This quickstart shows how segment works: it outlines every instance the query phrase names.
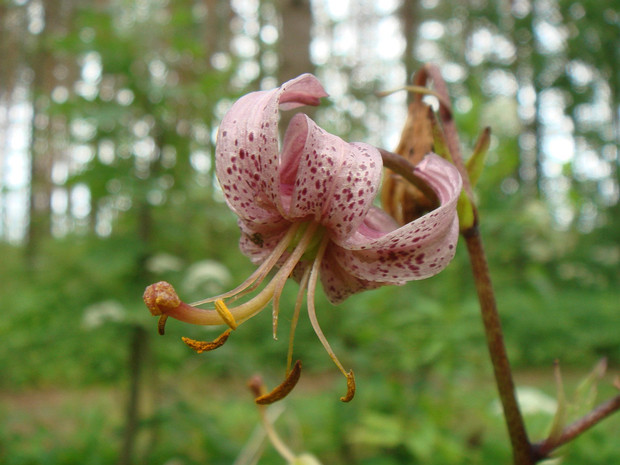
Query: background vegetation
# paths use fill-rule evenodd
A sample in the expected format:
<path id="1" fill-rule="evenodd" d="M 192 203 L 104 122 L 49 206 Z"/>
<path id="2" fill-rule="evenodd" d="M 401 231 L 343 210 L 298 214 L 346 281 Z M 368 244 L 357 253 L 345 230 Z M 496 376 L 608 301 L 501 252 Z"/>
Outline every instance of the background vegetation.
<path id="1" fill-rule="evenodd" d="M 286 349 L 285 324 L 279 341 L 271 341 L 269 315 L 258 316 L 215 353 L 196 356 L 179 341 L 181 334 L 206 339 L 215 334 L 171 321 L 162 339 L 140 299 L 145 286 L 162 278 L 175 283 L 188 301 L 205 297 L 244 279 L 253 268 L 238 250 L 236 221 L 224 204 L 213 173 L 213 148 L 218 122 L 234 98 L 253 89 L 272 87 L 303 72 L 315 72 L 332 97 L 312 114 L 323 127 L 346 138 L 394 148 L 403 123 L 407 97 L 403 93 L 379 100 L 373 92 L 403 85 L 421 62 L 438 62 L 449 85 L 467 153 L 483 125 L 493 126 L 492 150 L 479 190 L 483 229 L 509 348 L 533 434 L 542 437 L 554 411 L 553 360 L 561 361 L 569 393 L 596 361 L 605 356 L 616 374 L 620 360 L 619 284 L 620 242 L 619 163 L 620 15 L 609 3 L 591 0 L 443 1 L 143 0 L 0 0 L 0 300 L 3 304 L 0 341 L 0 462 L 8 464 L 96 464 L 119 463 L 242 464 L 259 417 L 244 383 L 258 371 L 271 387 L 281 379 Z M 376 464 L 507 464 L 509 449 L 495 394 L 466 256 L 461 249 L 451 267 L 431 280 L 362 294 L 335 308 L 319 296 L 320 321 L 338 353 L 358 374 L 358 395 L 350 406 L 337 401 L 345 388 L 306 322 L 300 322 L 295 353 L 306 367 L 298 390 L 285 402 L 277 426 L 296 451 L 310 450 L 325 463 Z M 562 464 L 615 463 L 620 459 L 619 418 L 611 418 L 563 452 Z M 281 463 L 268 445 L 259 463 Z M 291 284 L 284 302 L 294 302 L 295 284 Z M 609 375 L 600 390 L 612 392 Z"/>

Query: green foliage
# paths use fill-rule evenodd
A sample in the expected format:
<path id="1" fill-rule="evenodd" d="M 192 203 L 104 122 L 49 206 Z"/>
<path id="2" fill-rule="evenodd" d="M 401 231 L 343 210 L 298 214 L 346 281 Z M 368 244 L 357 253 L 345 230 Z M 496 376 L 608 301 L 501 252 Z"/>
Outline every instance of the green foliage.
<path id="1" fill-rule="evenodd" d="M 66 233 L 48 237 L 36 246 L 0 244 L 0 297 L 5 309 L 0 325 L 0 462 L 10 465 L 40 464 L 100 464 L 116 462 L 125 427 L 124 411 L 130 375 L 128 364 L 132 331 L 137 324 L 147 330 L 137 454 L 145 463 L 230 464 L 240 453 L 259 418 L 244 383 L 258 371 L 272 387 L 282 380 L 296 284 L 289 283 L 283 295 L 279 339 L 273 342 L 268 311 L 248 322 L 218 351 L 198 356 L 181 343 L 180 336 L 211 340 L 219 333 L 169 321 L 165 338 L 156 335 L 156 323 L 140 301 L 145 285 L 164 279 L 177 284 L 186 301 L 207 297 L 244 280 L 254 267 L 239 252 L 236 220 L 221 199 L 213 173 L 213 138 L 223 109 L 244 90 L 239 70 L 246 59 L 229 51 L 231 27 L 239 28 L 239 18 L 221 2 L 201 18 L 197 2 L 181 0 L 163 3 L 100 2 L 72 11 L 72 25 L 29 37 L 25 49 L 43 47 L 56 67 L 47 74 L 79 74 L 87 56 L 102 67 L 95 94 L 75 91 L 73 83 L 53 82 L 71 89 L 66 102 L 34 91 L 44 104 L 37 121 L 61 121 L 66 133 L 50 131 L 48 143 L 66 137 L 64 148 L 87 147 L 91 156 L 72 167 L 67 180 L 49 186 L 69 192 L 79 184 L 89 187 L 91 211 L 85 219 L 64 215 L 71 224 Z M 618 186 L 617 172 L 597 179 L 584 176 L 573 162 L 564 164 L 561 174 L 570 187 L 565 200 L 577 218 L 565 229 L 558 228 L 550 192 L 542 189 L 543 173 L 533 180 L 522 175 L 528 149 L 521 134 L 541 138 L 541 119 L 520 118 L 517 95 L 505 95 L 491 86 L 497 73 L 514 78 L 520 89 L 557 90 L 575 127 L 575 140 L 598 152 L 611 171 L 618 158 L 608 126 L 582 116 L 599 94 L 618 99 L 617 17 L 604 2 L 557 2 L 558 13 L 568 24 L 567 50 L 546 55 L 531 41 L 534 13 L 514 18 L 490 2 L 439 2 L 436 8 L 420 9 L 420 22 L 436 19 L 448 27 L 438 44 L 447 61 L 464 69 L 464 76 L 450 83 L 455 97 L 455 117 L 466 154 L 472 153 L 481 125 L 493 126 L 487 158 L 473 156 L 481 224 L 510 355 L 525 383 L 552 394 L 551 363 L 558 358 L 567 372 L 581 372 L 604 356 L 613 368 L 620 364 L 618 301 L 620 206 L 602 195 L 605 186 Z M 356 295 L 336 309 L 320 294 L 316 305 L 324 332 L 347 368 L 355 369 L 359 390 L 351 406 L 338 402 L 346 387 L 303 316 L 298 325 L 294 357 L 304 361 L 304 374 L 276 426 L 296 451 L 311 451 L 324 463 L 389 465 L 416 464 L 504 463 L 509 453 L 501 416 L 494 409 L 495 394 L 467 258 L 461 246 L 453 265 L 433 279 Z M 381 84 L 344 58 L 342 67 L 353 75 L 343 103 L 326 102 L 316 114 L 326 128 L 346 138 L 380 140 L 377 125 L 381 103 L 371 92 Z M 568 447 L 562 464 L 616 463 L 620 454 L 617 438 L 618 418 L 612 418 Z M 484 30 L 513 42 L 516 56 L 507 60 L 491 52 L 478 64 L 467 64 L 468 31 Z M 541 411 L 528 414 L 528 426 L 541 438 L 552 417 Z M 584 65 L 594 78 L 580 83 L 573 69 Z M 279 456 L 268 446 L 260 463 L 281 463 Z M 231 63 L 216 70 L 210 61 L 220 51 Z M 270 73 L 262 69 L 251 87 Z M 528 373 L 542 367 L 542 373 L 529 380 Z M 72 125 L 91 128 L 81 134 Z M 140 153 L 140 143 L 153 148 Z"/>

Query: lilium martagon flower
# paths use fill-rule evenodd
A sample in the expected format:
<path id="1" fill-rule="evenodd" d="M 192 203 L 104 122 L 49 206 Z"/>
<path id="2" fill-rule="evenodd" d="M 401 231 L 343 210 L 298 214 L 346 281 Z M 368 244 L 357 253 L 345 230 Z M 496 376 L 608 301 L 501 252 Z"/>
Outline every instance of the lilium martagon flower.
<path id="1" fill-rule="evenodd" d="M 159 328 L 162 334 L 167 317 L 198 325 L 228 325 L 229 329 L 214 341 L 204 342 L 183 338 L 187 344 L 199 352 L 219 347 L 233 330 L 272 303 L 273 335 L 276 336 L 281 293 L 289 276 L 299 282 L 299 291 L 293 314 L 287 361 L 287 378 L 271 395 L 275 401 L 291 390 L 299 374 L 300 363 L 291 368 L 293 337 L 305 293 L 307 310 L 312 327 L 332 360 L 347 379 L 348 393 L 340 400 L 351 401 L 355 388 L 353 372 L 344 369 L 321 330 L 315 311 L 315 291 L 319 279 L 329 300 L 335 305 L 353 294 L 386 285 L 402 285 L 409 281 L 427 278 L 440 272 L 453 258 L 459 230 L 456 205 L 461 189 L 461 178 L 454 166 L 434 153 L 428 153 L 415 168 L 415 175 L 426 183 L 437 195 L 439 207 L 402 226 L 372 203 L 379 190 L 383 165 L 380 151 L 371 145 L 360 143 L 348 143 L 320 128 L 306 114 L 296 114 L 289 123 L 280 148 L 278 141 L 278 112 L 306 105 L 318 105 L 321 98 L 327 95 L 317 78 L 305 73 L 273 90 L 252 92 L 237 100 L 224 117 L 219 128 L 216 147 L 216 173 L 228 206 L 237 216 L 241 232 L 240 249 L 258 268 L 247 280 L 231 291 L 191 304 L 182 303 L 170 283 L 161 282 L 148 286 L 143 297 L 152 314 L 160 317 Z M 197 308 L 212 302 L 214 309 Z M 261 399 L 268 403 L 270 395 L 264 394 Z M 252 292 L 253 297 L 237 301 Z M 277 270 L 269 280 L 271 270 Z"/>

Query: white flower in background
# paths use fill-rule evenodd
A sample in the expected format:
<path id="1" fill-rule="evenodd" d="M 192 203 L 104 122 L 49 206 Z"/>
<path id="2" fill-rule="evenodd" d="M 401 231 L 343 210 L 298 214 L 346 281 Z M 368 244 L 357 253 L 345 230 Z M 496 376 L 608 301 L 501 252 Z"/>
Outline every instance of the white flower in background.
<path id="1" fill-rule="evenodd" d="M 232 281 L 232 276 L 228 269 L 220 263 L 213 260 L 204 260 L 195 263 L 188 268 L 186 274 L 183 284 L 184 289 L 189 293 L 198 292 L 210 294 L 217 294 L 229 287 Z"/>
<path id="2" fill-rule="evenodd" d="M 516 389 L 518 401 L 522 411 L 525 414 L 546 414 L 553 416 L 556 412 L 558 407 L 555 399 L 538 389 L 531 387 L 520 387 Z M 502 408 L 499 401 L 495 401 L 492 406 L 493 414 L 502 415 Z"/>
<path id="3" fill-rule="evenodd" d="M 165 253 L 161 253 L 154 255 L 148 259 L 146 265 L 146 269 L 150 272 L 154 274 L 161 274 L 172 271 L 177 272 L 182 270 L 184 266 L 183 261 L 179 258 L 173 255 Z"/>
<path id="4" fill-rule="evenodd" d="M 107 300 L 92 304 L 85 309 L 83 313 L 82 325 L 86 329 L 94 329 L 108 322 L 119 322 L 124 320 L 127 312 L 120 302 L 113 300 Z"/>

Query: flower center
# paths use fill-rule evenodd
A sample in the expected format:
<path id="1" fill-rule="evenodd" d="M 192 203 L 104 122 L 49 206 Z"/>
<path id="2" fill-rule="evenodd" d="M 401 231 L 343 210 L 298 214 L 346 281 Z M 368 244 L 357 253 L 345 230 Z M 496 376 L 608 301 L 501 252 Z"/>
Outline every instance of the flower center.
<path id="1" fill-rule="evenodd" d="M 312 236 L 309 243 L 308 243 L 300 261 L 313 262 L 317 255 L 321 241 L 326 230 L 320 225 Z M 316 227 L 317 223 L 311 221 L 309 222 L 304 222 L 299 224 L 299 228 L 296 233 L 291 243 L 286 250 L 291 254 L 301 241 L 309 227 Z"/>
<path id="2" fill-rule="evenodd" d="M 171 285 L 163 282 L 151 285 L 145 291 L 144 300 L 153 315 L 160 316 L 159 330 L 162 335 L 166 317 L 172 317 L 188 323 L 200 325 L 218 325 L 225 324 L 234 330 L 240 324 L 257 314 L 272 301 L 273 307 L 273 335 L 276 339 L 280 298 L 285 284 L 299 263 L 303 261 L 302 274 L 292 322 L 287 359 L 287 373 L 291 366 L 294 333 L 305 291 L 307 294 L 307 306 L 309 318 L 317 336 L 333 361 L 347 379 L 347 395 L 340 399 L 347 402 L 352 399 L 355 389 L 355 385 L 352 371 L 347 372 L 335 355 L 319 326 L 315 312 L 314 297 L 321 264 L 330 240 L 323 227 L 316 222 L 312 222 L 293 223 L 285 234 L 266 259 L 249 278 L 236 288 L 226 293 L 188 305 L 179 299 Z M 232 302 L 257 288 L 273 268 L 281 262 L 286 253 L 287 255 L 276 274 L 257 295 L 243 303 L 232 307 L 226 305 L 225 300 Z M 189 340 L 188 345 L 200 351 L 208 350 L 221 346 L 228 336 L 228 332 L 211 343 Z M 200 309 L 195 306 L 214 302 L 215 309 Z"/>

